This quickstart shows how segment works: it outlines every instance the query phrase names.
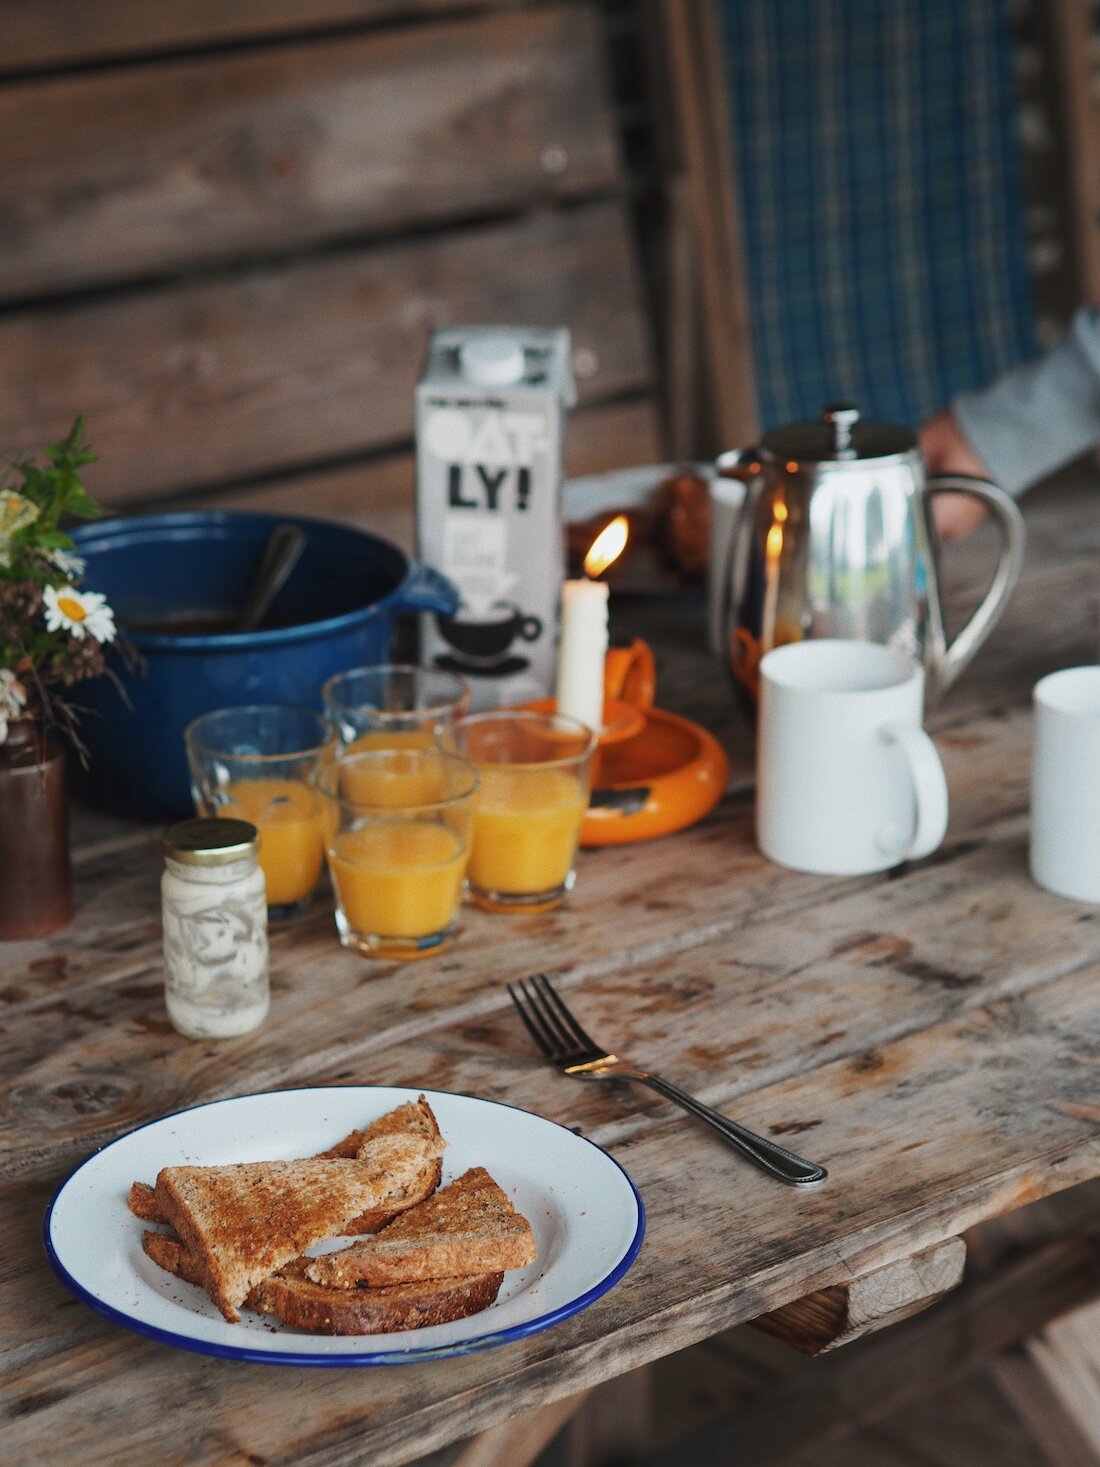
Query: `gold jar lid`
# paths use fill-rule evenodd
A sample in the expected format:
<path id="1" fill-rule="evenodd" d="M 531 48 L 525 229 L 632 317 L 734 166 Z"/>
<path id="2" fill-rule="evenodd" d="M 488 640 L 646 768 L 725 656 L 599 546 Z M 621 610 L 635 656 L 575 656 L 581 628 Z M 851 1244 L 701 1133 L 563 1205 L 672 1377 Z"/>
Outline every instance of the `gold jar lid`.
<path id="1" fill-rule="evenodd" d="M 165 831 L 162 838 L 162 846 L 166 856 L 182 864 L 206 867 L 224 865 L 258 853 L 258 830 L 250 823 L 239 819 L 200 817 L 178 822 Z"/>

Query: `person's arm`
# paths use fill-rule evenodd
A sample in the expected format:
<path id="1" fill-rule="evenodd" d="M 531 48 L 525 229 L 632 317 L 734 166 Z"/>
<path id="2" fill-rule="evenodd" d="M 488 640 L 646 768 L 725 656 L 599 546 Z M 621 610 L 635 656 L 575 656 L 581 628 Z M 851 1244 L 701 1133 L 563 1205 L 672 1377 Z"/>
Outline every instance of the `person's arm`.
<path id="1" fill-rule="evenodd" d="M 929 475 L 964 475 L 986 479 L 993 477 L 985 464 L 977 455 L 963 433 L 950 410 L 943 410 L 918 428 L 918 441 Z M 944 492 L 932 497 L 932 511 L 937 531 L 943 540 L 960 539 L 971 533 L 985 518 L 987 512 L 983 502 L 969 495 Z"/>
<path id="2" fill-rule="evenodd" d="M 1100 441 L 1100 310 L 1082 309 L 1076 314 L 1068 334 L 1044 355 L 1008 372 L 986 389 L 959 395 L 948 410 L 936 415 L 919 429 L 920 444 L 929 473 L 965 473 L 988 477 L 1014 496 Z M 946 539 L 967 533 L 983 517 L 977 506 L 964 496 L 937 495 L 934 509 L 938 528 Z"/>

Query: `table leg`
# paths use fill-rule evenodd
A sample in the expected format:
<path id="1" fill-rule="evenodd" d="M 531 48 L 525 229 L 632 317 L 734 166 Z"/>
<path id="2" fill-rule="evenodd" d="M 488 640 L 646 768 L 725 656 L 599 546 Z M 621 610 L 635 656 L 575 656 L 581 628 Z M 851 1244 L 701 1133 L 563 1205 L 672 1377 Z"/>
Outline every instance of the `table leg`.
<path id="1" fill-rule="evenodd" d="M 1024 1422 L 1038 1447 L 1055 1467 L 1093 1467 L 1100 1462 L 1100 1303 L 1094 1303 L 1060 1318 L 990 1367 L 1000 1390 Z"/>
<path id="2" fill-rule="evenodd" d="M 450 1467 L 529 1467 L 549 1443 L 586 1403 L 592 1391 L 584 1391 L 525 1413 L 488 1429 L 467 1443 L 452 1463 Z"/>

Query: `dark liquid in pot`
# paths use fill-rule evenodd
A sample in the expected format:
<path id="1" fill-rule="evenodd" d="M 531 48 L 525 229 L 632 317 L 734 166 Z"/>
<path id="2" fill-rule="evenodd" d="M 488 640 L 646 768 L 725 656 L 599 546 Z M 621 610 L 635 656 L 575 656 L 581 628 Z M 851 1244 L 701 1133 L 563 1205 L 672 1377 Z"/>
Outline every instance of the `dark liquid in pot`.
<path id="1" fill-rule="evenodd" d="M 150 634 L 188 636 L 222 634 L 233 631 L 234 617 L 224 612 L 203 612 L 191 610 L 185 610 L 163 616 L 140 620 L 127 624 L 127 630 L 132 634 Z"/>
<path id="2" fill-rule="evenodd" d="M 236 633 L 235 614 L 218 611 L 183 610 L 165 615 L 143 618 L 125 623 L 126 630 L 132 634 L 148 634 L 178 636 L 206 636 Z M 271 631 L 304 624 L 304 618 L 273 615 L 263 619 L 256 631 Z"/>

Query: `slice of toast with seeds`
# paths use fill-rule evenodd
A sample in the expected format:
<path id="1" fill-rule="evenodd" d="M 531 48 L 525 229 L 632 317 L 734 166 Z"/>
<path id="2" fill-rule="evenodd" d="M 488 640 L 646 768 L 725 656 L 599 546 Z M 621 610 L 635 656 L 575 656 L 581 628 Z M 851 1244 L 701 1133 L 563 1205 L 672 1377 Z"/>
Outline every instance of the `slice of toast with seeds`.
<path id="1" fill-rule="evenodd" d="M 156 1207 L 187 1249 L 208 1293 L 228 1321 L 239 1321 L 239 1308 L 255 1284 L 320 1241 L 344 1234 L 353 1221 L 366 1212 L 382 1208 L 391 1197 L 403 1198 L 415 1189 L 429 1159 L 423 1136 L 399 1132 L 365 1141 L 356 1160 L 334 1159 L 248 1163 L 212 1167 L 180 1166 L 163 1168 L 155 1185 Z"/>
<path id="2" fill-rule="evenodd" d="M 425 1142 L 427 1157 L 421 1174 L 414 1184 L 405 1188 L 400 1196 L 388 1195 L 382 1208 L 368 1210 L 350 1222 L 346 1230 L 349 1235 L 373 1233 L 386 1225 L 400 1212 L 429 1196 L 438 1187 L 441 1176 L 441 1153 L 447 1147 L 426 1097 L 421 1094 L 416 1102 L 406 1102 L 380 1117 L 365 1128 L 354 1130 L 335 1146 L 310 1158 L 317 1160 L 355 1159 L 364 1145 L 380 1136 L 407 1133 L 421 1136 Z M 127 1201 L 130 1212 L 143 1221 L 164 1223 L 168 1220 L 162 1215 L 153 1186 L 136 1180 L 131 1186 Z"/>
<path id="3" fill-rule="evenodd" d="M 314 1284 L 304 1276 L 308 1259 L 297 1259 L 254 1286 L 246 1301 L 248 1307 L 273 1315 L 293 1328 L 337 1335 L 354 1335 L 396 1332 L 450 1322 L 482 1310 L 495 1301 L 503 1280 L 503 1273 L 438 1280 L 428 1280 L 376 1289 L 336 1289 Z M 180 1241 L 162 1233 L 145 1232 L 142 1246 L 149 1257 L 167 1272 L 201 1287 L 202 1283 Z"/>
<path id="4" fill-rule="evenodd" d="M 522 1268 L 535 1260 L 537 1249 L 531 1226 L 485 1169 L 477 1166 L 394 1220 L 381 1232 L 341 1250 L 311 1260 L 305 1275 L 316 1284 L 349 1289 L 361 1284 L 378 1286 Z"/>
<path id="5" fill-rule="evenodd" d="M 341 1289 L 317 1285 L 306 1277 L 307 1259 L 300 1259 L 261 1282 L 249 1295 L 249 1306 L 274 1315 L 292 1327 L 337 1335 L 352 1335 L 396 1332 L 449 1323 L 484 1310 L 495 1301 L 503 1281 L 503 1272 L 448 1278 L 419 1280 L 378 1288 Z"/>

